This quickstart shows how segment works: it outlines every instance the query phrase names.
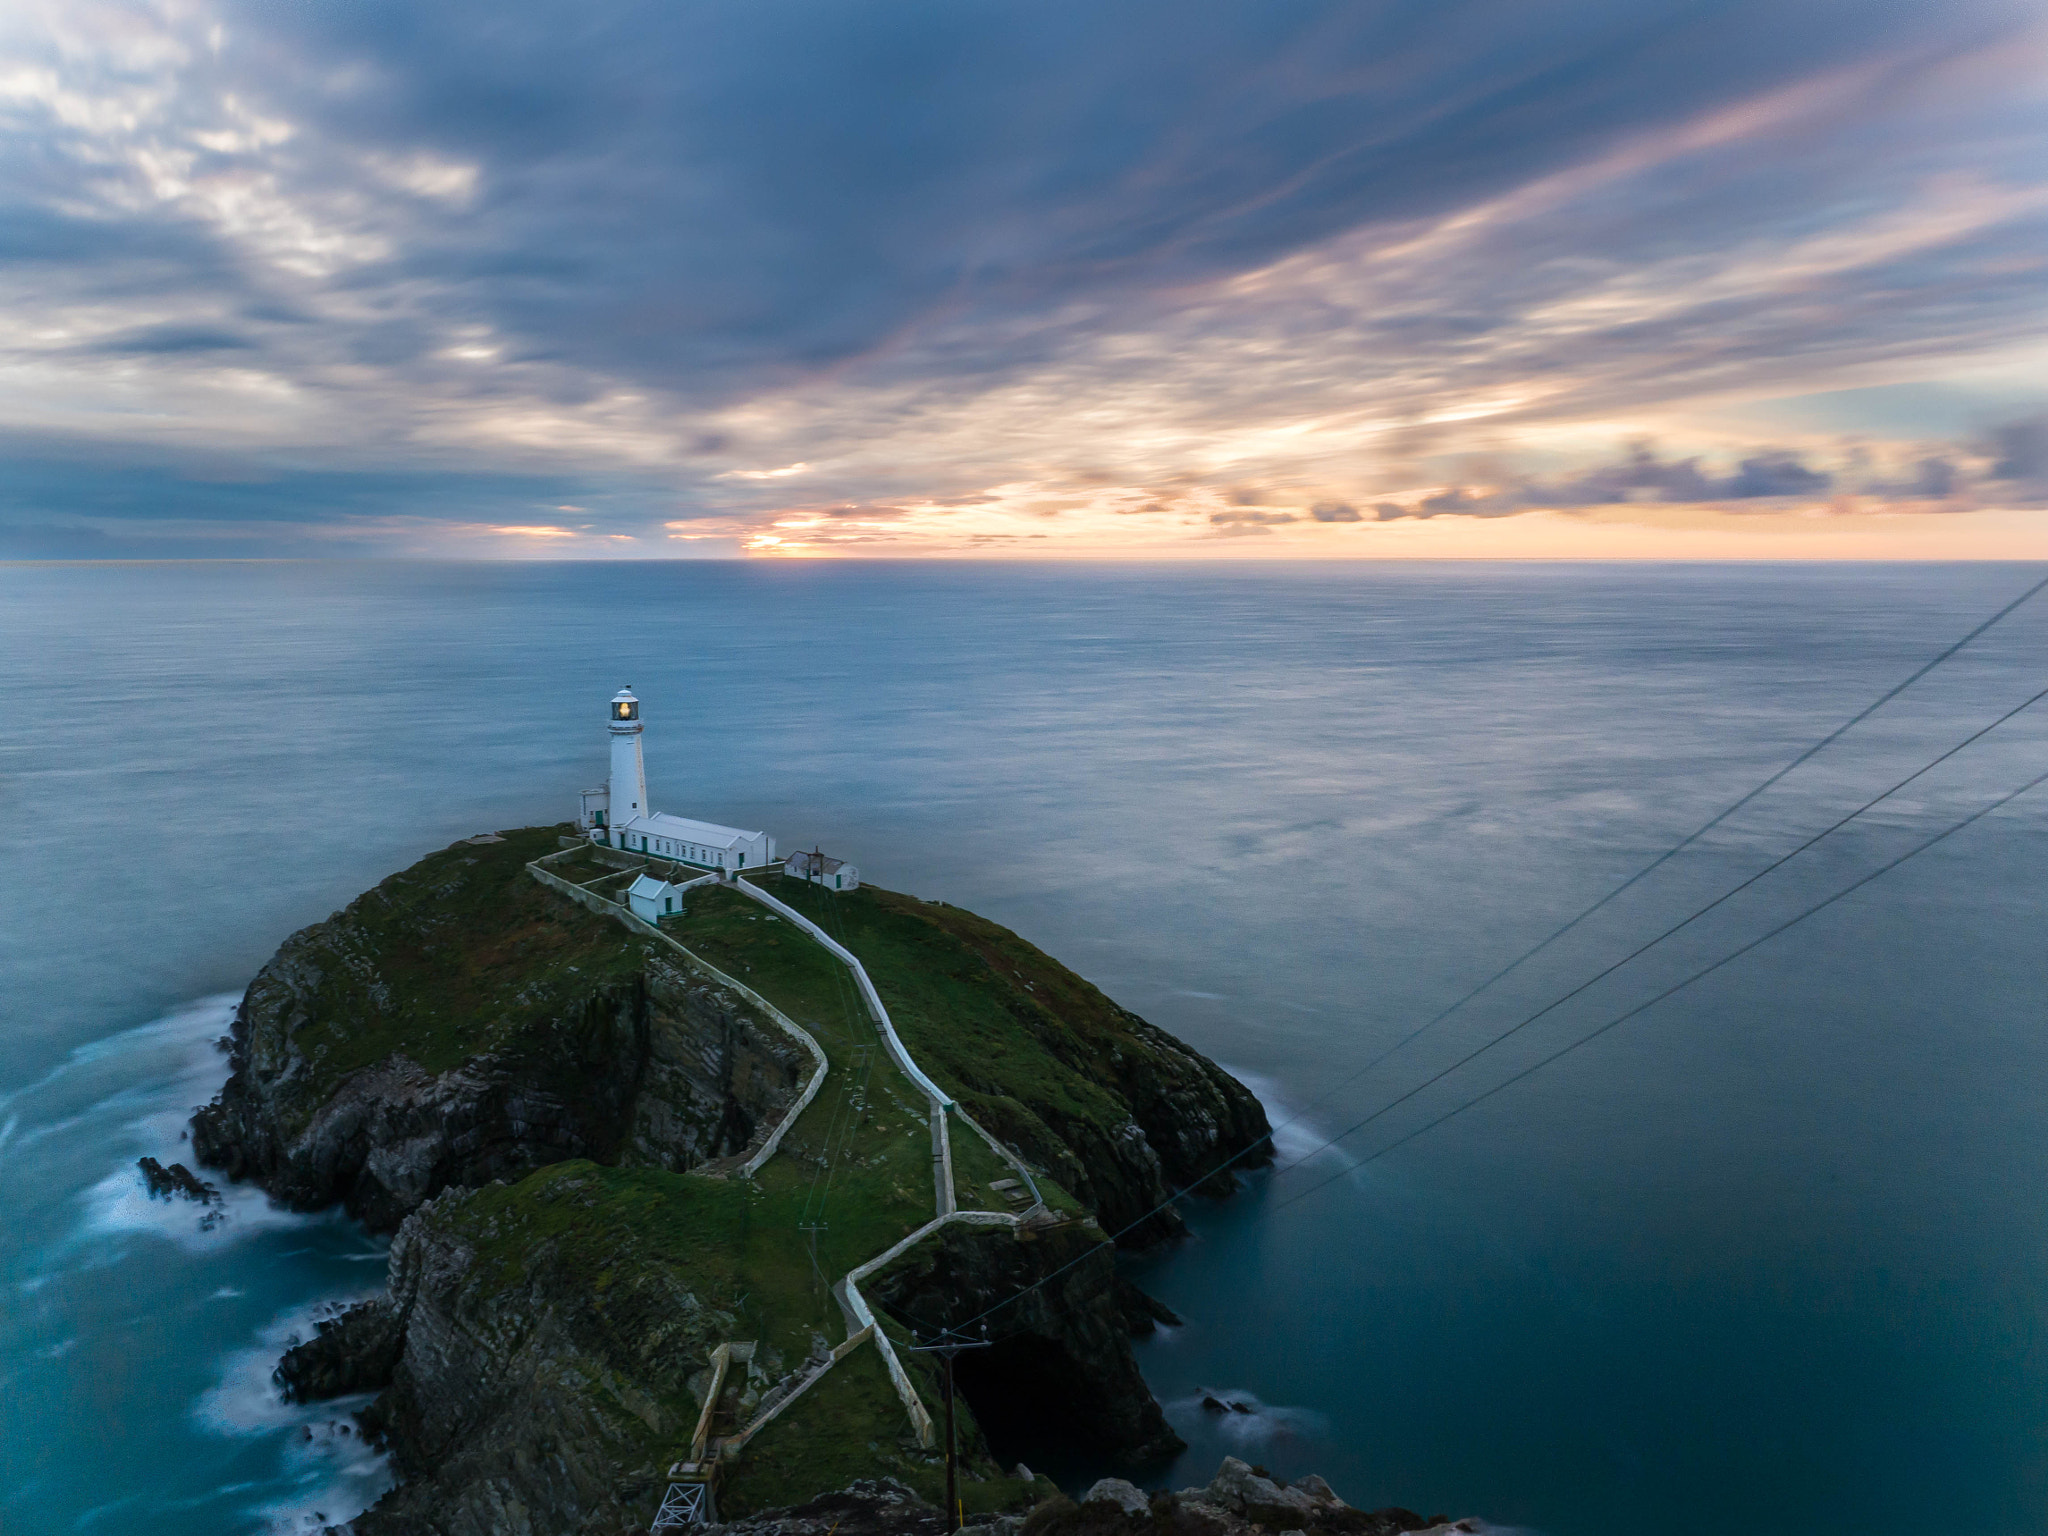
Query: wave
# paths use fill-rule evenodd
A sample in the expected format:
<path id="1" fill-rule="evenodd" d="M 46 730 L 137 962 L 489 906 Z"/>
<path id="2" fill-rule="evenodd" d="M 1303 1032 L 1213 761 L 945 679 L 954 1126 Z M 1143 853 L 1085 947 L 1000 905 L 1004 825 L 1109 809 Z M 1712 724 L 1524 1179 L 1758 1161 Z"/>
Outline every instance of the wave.
<path id="1" fill-rule="evenodd" d="M 1276 1078 L 1226 1065 L 1225 1069 L 1251 1091 L 1265 1109 L 1273 1130 L 1272 1138 L 1276 1156 L 1276 1171 L 1282 1172 L 1313 1159 L 1328 1159 L 1331 1167 L 1342 1167 L 1346 1172 L 1360 1167 L 1360 1160 L 1338 1146 L 1326 1145 L 1328 1134 L 1308 1116 L 1309 1106 L 1299 1106 Z"/>
<path id="2" fill-rule="evenodd" d="M 1190 1440 L 1215 1436 L 1234 1448 L 1262 1450 L 1328 1440 L 1331 1421 L 1308 1407 L 1268 1405 L 1252 1393 L 1240 1388 L 1204 1389 L 1162 1405 L 1170 1424 Z"/>
<path id="3" fill-rule="evenodd" d="M 0 1109 L 57 1084 L 79 1070 L 157 1043 L 210 1042 L 228 1030 L 241 993 L 218 993 L 195 999 L 150 1022 L 95 1039 L 70 1050 L 65 1057 L 35 1080 L 0 1095 Z M 219 1075 L 224 1080 L 224 1067 Z"/>
<path id="4" fill-rule="evenodd" d="M 203 1205 L 187 1199 L 152 1197 L 136 1164 L 144 1154 L 167 1164 L 192 1158 L 186 1130 L 194 1106 L 212 1099 L 229 1074 L 227 1059 L 213 1044 L 229 1027 L 240 994 L 224 993 L 194 1001 L 150 1023 L 82 1046 L 40 1082 L 47 1086 L 77 1068 L 133 1053 L 157 1051 L 168 1057 L 164 1070 L 124 1084 L 73 1114 L 37 1127 L 19 1138 L 22 1146 L 99 1120 L 115 1120 L 126 1146 L 120 1164 L 82 1192 L 83 1217 L 75 1241 L 90 1244 L 113 1235 L 144 1234 L 175 1242 L 191 1251 L 217 1247 L 265 1231 L 330 1219 L 287 1211 L 254 1186 L 219 1183 L 219 1201 Z"/>
<path id="5" fill-rule="evenodd" d="M 84 1192 L 85 1215 L 79 1236 L 87 1240 L 127 1234 L 144 1234 L 168 1240 L 194 1252 L 227 1245 L 261 1232 L 310 1225 L 334 1219 L 325 1215 L 295 1212 L 277 1204 L 255 1186 L 221 1183 L 218 1203 L 203 1204 L 182 1197 L 166 1198 L 151 1196 L 137 1167 L 126 1163 Z M 165 1162 L 175 1159 L 175 1143 L 154 1153 Z"/>
<path id="6" fill-rule="evenodd" d="M 264 1481 L 268 1498 L 246 1510 L 269 1533 L 306 1532 L 351 1520 L 382 1496 L 395 1482 L 388 1458 L 364 1442 L 351 1417 L 375 1397 L 367 1393 L 307 1404 L 287 1403 L 272 1374 L 282 1352 L 314 1333 L 321 1320 L 374 1293 L 361 1291 L 337 1294 L 287 1310 L 260 1330 L 256 1344 L 230 1354 L 222 1363 L 216 1384 L 201 1395 L 193 1409 L 194 1420 L 205 1433 L 227 1438 L 282 1437 L 284 1464 L 278 1477 Z"/>

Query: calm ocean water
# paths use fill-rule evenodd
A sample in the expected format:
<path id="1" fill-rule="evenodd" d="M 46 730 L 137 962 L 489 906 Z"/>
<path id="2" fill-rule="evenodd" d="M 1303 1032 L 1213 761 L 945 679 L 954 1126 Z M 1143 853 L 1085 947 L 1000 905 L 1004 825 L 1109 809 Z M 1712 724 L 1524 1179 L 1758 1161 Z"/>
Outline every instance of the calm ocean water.
<path id="1" fill-rule="evenodd" d="M 232 997 L 281 938 L 422 853 L 475 830 L 561 818 L 605 769 L 602 702 L 623 682 L 643 696 L 656 802 L 850 854 L 878 882 L 962 903 L 1017 928 L 1135 1008 L 1257 1082 L 1295 1164 L 1194 1215 L 1194 1237 L 1136 1269 L 1188 1322 L 1142 1347 L 1143 1365 L 1194 1449 L 1172 1481 L 1205 1480 L 1226 1449 L 1289 1473 L 1319 1469 L 1355 1504 L 1400 1502 L 1573 1536 L 2048 1530 L 2047 787 L 1552 1067 L 1378 1161 L 1374 1150 L 2047 766 L 2045 722 L 2024 716 L 1656 953 L 1331 1151 L 1316 1145 L 2048 682 L 2048 597 L 2038 601 L 1528 968 L 1379 1068 L 1347 1082 L 1382 1049 L 2039 577 L 2029 568 L 634 566 L 202 565 L 0 566 L 0 1233 L 0 1531 L 206 1533 L 298 1528 L 361 1508 L 385 1475 L 331 1408 L 285 1409 L 266 1381 L 283 1339 L 381 1278 L 381 1247 L 335 1217 L 289 1217 L 242 1191 L 216 1229 L 141 1194 L 133 1159 L 177 1154 L 183 1114 L 212 1092 Z M 1206 1389 L 1259 1408 L 1217 1420 L 1197 1406 Z"/>

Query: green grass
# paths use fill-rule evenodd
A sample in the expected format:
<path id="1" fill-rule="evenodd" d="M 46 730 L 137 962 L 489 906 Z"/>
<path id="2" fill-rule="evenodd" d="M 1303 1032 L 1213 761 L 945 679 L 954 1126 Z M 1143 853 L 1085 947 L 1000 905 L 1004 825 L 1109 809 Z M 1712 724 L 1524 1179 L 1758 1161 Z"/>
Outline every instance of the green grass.
<path id="1" fill-rule="evenodd" d="M 1013 933 L 962 909 L 870 886 L 842 894 L 778 875 L 765 877 L 762 887 L 822 926 L 862 960 L 903 1041 L 921 1067 L 999 1138 L 1054 1172 L 1054 1180 L 1039 1179 L 1049 1203 L 1075 1209 L 1076 1201 L 1054 1184 L 1085 1188 L 1087 1175 L 1065 1143 L 1079 1130 L 1110 1135 L 1130 1118 L 1129 1108 L 1111 1087 L 1128 1057 L 1152 1049 L 1136 1032 L 1139 1022 L 1089 983 Z M 970 1133 L 955 1136 L 956 1164 Z"/>
<path id="2" fill-rule="evenodd" d="M 583 1395 L 604 1418 L 626 1455 L 655 1470 L 683 1453 L 699 1407 L 687 1384 L 720 1341 L 754 1338 L 778 1353 L 783 1370 L 797 1369 L 821 1332 L 833 1343 L 844 1335 L 837 1307 L 822 1296 L 783 1199 L 750 1185 L 653 1170 L 613 1168 L 579 1160 L 547 1166 L 513 1185 L 485 1186 L 434 1208 L 429 1220 L 469 1243 L 475 1255 L 463 1288 L 478 1298 L 478 1311 L 525 1329 L 543 1326 L 537 1312 L 493 1305 L 498 1297 L 573 1299 L 569 1324 Z M 936 1503 L 942 1498 L 943 1467 L 915 1443 L 911 1422 L 872 1343 L 858 1347 L 752 1442 L 727 1474 L 723 1508 L 729 1514 L 805 1500 L 859 1477 L 896 1476 Z M 962 1487 L 970 1513 L 1006 1507 L 1024 1491 L 980 1457 Z M 927 1361 L 904 1357 L 936 1422 L 941 1401 Z M 971 1457 L 980 1443 L 965 1402 L 958 1405 L 960 1444 Z M 500 1338 L 499 1347 L 515 1349 L 521 1340 Z"/>
<path id="3" fill-rule="evenodd" d="M 596 987 L 637 984 L 649 942 L 546 891 L 524 871 L 527 862 L 558 849 L 559 827 L 503 832 L 504 842 L 477 846 L 461 843 L 431 855 L 356 899 L 337 922 L 309 931 L 324 974 L 322 988 L 294 1041 L 314 1068 L 316 1090 L 363 1066 L 401 1052 L 431 1073 L 446 1071 L 486 1051 L 512 1048 L 531 1027 L 557 1019 Z"/>
<path id="4" fill-rule="evenodd" d="M 778 1153 L 757 1175 L 767 1219 L 786 1220 L 792 1233 L 804 1222 L 822 1222 L 827 1229 L 818 1235 L 818 1263 L 833 1280 L 933 1218 L 936 1208 L 926 1101 L 890 1060 L 844 966 L 801 930 L 735 891 L 714 887 L 691 892 L 685 911 L 663 927 L 694 952 L 753 988 L 813 1034 L 828 1057 L 828 1077 L 820 1093 L 785 1137 Z"/>
<path id="5" fill-rule="evenodd" d="M 568 1161 L 443 1204 L 432 1218 L 456 1226 L 477 1254 L 468 1284 L 493 1294 L 530 1292 L 543 1275 L 550 1294 L 585 1298 L 584 1352 L 618 1364 L 580 1387 L 652 1465 L 679 1455 L 698 1408 L 685 1383 L 721 1339 L 755 1339 L 789 1370 L 846 1329 L 829 1284 L 932 1219 L 935 1207 L 926 1100 L 890 1059 L 845 967 L 801 930 L 732 889 L 696 888 L 662 930 L 811 1031 L 829 1059 L 826 1084 L 755 1179 L 739 1182 Z M 350 908 L 348 928 L 377 964 L 370 979 L 338 948 L 330 998 L 301 1032 L 322 1074 L 334 1077 L 399 1050 L 436 1072 L 488 1050 L 514 1051 L 602 987 L 636 985 L 653 943 L 540 887 L 523 866 L 559 848 L 555 827 L 506 833 L 503 844 L 453 846 L 385 882 Z M 1087 1175 L 1061 1137 L 1063 1127 L 1111 1133 L 1130 1113 L 1110 1087 L 1121 1052 L 1146 1049 L 1125 1014 L 1091 986 L 1009 932 L 961 910 L 871 888 L 843 895 L 771 876 L 765 886 L 861 956 L 912 1055 L 987 1128 L 1062 1176 L 1038 1181 L 1050 1204 L 1074 1212 Z M 799 1502 L 860 1476 L 895 1475 L 937 1502 L 943 1469 L 905 1439 L 909 1424 L 875 1350 L 863 1346 L 751 1443 L 727 1484 L 726 1513 Z M 951 1128 L 956 1185 L 962 1209 L 1015 1210 L 990 1184 L 1017 1176 L 970 1128 Z M 1027 1492 L 984 1463 L 962 1491 L 970 1513 L 1008 1507 Z M 577 883 L 612 872 L 581 851 L 550 868 Z M 691 1335 L 672 1298 L 685 1291 L 720 1321 Z M 904 1357 L 935 1417 L 940 1399 L 925 1362 Z M 977 1441 L 963 1403 L 963 1445 Z"/>
<path id="6" fill-rule="evenodd" d="M 770 1508 L 797 1504 L 860 1478 L 888 1476 L 907 1484 L 934 1505 L 943 1505 L 945 1480 L 940 1441 L 927 1451 L 917 1446 L 913 1427 L 875 1346 L 859 1346 L 748 1444 L 740 1460 L 724 1474 L 719 1513 L 728 1519 Z M 962 1453 L 958 1494 L 969 1517 L 1014 1508 L 1031 1497 L 1032 1486 L 1002 1475 L 981 1449 L 979 1432 L 965 1399 L 956 1401 L 956 1437 Z M 940 1393 L 921 1360 L 905 1357 L 935 1423 L 943 1434 Z"/>

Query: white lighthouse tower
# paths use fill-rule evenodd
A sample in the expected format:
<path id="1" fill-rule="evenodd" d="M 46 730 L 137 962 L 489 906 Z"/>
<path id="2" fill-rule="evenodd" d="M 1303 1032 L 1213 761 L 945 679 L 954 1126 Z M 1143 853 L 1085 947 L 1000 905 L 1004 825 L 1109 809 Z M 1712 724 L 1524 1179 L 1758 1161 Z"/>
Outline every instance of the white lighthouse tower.
<path id="1" fill-rule="evenodd" d="M 629 689 L 621 689 L 609 702 L 610 778 L 606 787 L 583 791 L 578 825 L 592 842 L 674 863 L 720 872 L 760 869 L 774 862 L 774 839 L 765 832 L 739 829 L 653 811 L 648 806 L 638 699 Z"/>
<path id="2" fill-rule="evenodd" d="M 607 821 L 612 827 L 622 829 L 649 814 L 642 746 L 642 724 L 639 717 L 639 702 L 629 689 L 623 688 L 611 699 L 608 726 L 611 744 L 610 769 Z"/>

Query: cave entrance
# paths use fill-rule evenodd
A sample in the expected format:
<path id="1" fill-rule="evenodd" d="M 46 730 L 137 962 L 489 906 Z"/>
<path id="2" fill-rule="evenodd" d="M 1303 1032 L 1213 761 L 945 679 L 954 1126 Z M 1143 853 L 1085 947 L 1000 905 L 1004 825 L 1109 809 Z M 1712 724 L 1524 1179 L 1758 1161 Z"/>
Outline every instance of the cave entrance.
<path id="1" fill-rule="evenodd" d="M 1106 1474 L 1128 1475 L 1130 1467 L 1108 1448 L 1119 1440 L 1113 1407 L 1088 1388 L 1092 1375 L 1076 1363 L 1065 1346 L 1055 1339 L 1027 1333 L 998 1341 L 989 1348 L 965 1350 L 955 1358 L 955 1387 L 971 1410 L 996 1461 L 1008 1472 L 1020 1462 L 1064 1487 L 1086 1486 Z"/>

